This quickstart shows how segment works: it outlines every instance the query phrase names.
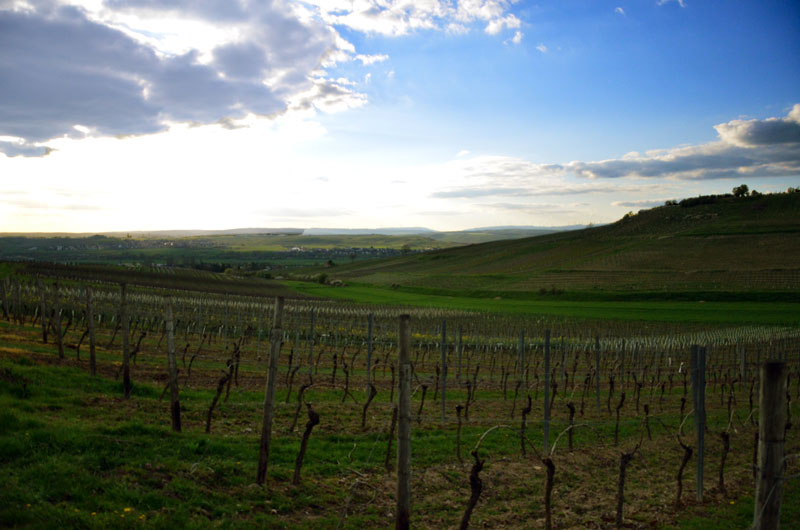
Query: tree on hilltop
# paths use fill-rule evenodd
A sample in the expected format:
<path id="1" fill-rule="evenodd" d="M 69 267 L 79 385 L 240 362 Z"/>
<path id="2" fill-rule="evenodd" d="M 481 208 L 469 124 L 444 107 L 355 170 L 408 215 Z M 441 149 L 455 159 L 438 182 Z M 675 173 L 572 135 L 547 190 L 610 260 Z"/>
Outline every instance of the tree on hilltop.
<path id="1" fill-rule="evenodd" d="M 748 196 L 749 192 L 749 187 L 745 184 L 741 185 L 733 188 L 733 195 L 736 197 L 744 197 Z"/>

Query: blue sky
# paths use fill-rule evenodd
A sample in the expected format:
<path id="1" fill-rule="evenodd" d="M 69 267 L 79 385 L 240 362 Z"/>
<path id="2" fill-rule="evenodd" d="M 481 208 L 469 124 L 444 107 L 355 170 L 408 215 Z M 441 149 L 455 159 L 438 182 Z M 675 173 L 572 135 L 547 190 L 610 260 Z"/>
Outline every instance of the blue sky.
<path id="1" fill-rule="evenodd" d="M 698 194 L 726 192 L 741 182 L 764 192 L 800 186 L 800 4 L 794 2 L 651 0 L 520 2 L 496 0 L 402 2 L 394 0 L 325 0 L 260 2 L 167 0 L 0 0 L 0 232 L 147 230 L 187 228 L 424 226 L 444 230 L 500 225 L 559 225 L 613 221 L 628 211 Z"/>

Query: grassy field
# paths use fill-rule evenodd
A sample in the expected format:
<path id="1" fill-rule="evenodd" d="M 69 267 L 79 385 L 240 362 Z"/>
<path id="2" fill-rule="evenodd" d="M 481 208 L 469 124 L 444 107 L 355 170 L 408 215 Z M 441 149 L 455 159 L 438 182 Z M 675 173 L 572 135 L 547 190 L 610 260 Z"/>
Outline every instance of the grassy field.
<path id="1" fill-rule="evenodd" d="M 202 432 L 229 344 L 225 340 L 212 344 L 188 375 L 183 364 L 180 378 L 183 433 L 171 432 L 168 400 L 163 399 L 165 360 L 154 336 L 146 340 L 132 369 L 133 393 L 127 401 L 122 396 L 119 346 L 107 348 L 108 330 L 98 342 L 98 376 L 88 375 L 85 346 L 80 361 L 69 348 L 66 359 L 59 361 L 54 344 L 42 345 L 39 327 L 0 324 L 0 525 L 27 528 L 121 528 L 136 527 L 173 528 L 382 528 L 393 525 L 395 474 L 384 469 L 391 416 L 390 372 L 376 370 L 377 398 L 368 411 L 365 429 L 360 426 L 364 395 L 364 373 L 360 362 L 350 374 L 351 398 L 344 393 L 341 368 L 335 380 L 331 353 L 357 355 L 352 348 L 335 348 L 324 355 L 305 398 L 320 415 L 321 424 L 312 432 L 298 487 L 290 484 L 305 418 L 301 413 L 296 429 L 290 428 L 296 409 L 297 386 L 306 379 L 302 371 L 290 391 L 286 366 L 295 346 L 287 343 L 282 353 L 272 453 L 266 486 L 255 485 L 265 368 L 254 343 L 245 343 L 240 378 L 214 410 L 210 435 Z M 560 437 L 551 456 L 556 467 L 553 517 L 557 528 L 613 528 L 619 455 L 642 443 L 629 468 L 625 496 L 625 521 L 628 528 L 744 528 L 752 519 L 752 428 L 747 417 L 747 385 L 738 385 L 724 491 L 717 487 L 717 468 L 721 443 L 718 434 L 729 423 L 721 388 L 715 384 L 708 391 L 707 465 L 704 503 L 694 501 L 694 459 L 685 472 L 682 505 L 675 505 L 675 474 L 682 454 L 674 436 L 680 422 L 680 383 L 660 398 L 645 390 L 642 402 L 650 402 L 652 440 L 646 437 L 638 404 L 631 389 L 622 411 L 618 447 L 614 443 L 614 418 L 605 408 L 617 406 L 620 387 L 610 400 L 604 386 L 601 411 L 596 411 L 592 397 L 576 422 L 575 451 L 567 451 L 567 436 Z M 529 388 L 535 409 L 527 422 L 527 455 L 520 453 L 520 399 L 485 368 L 476 397 L 461 428 L 462 460 L 457 458 L 457 426 L 453 406 L 465 402 L 467 390 L 452 383 L 446 395 L 450 410 L 444 424 L 438 419 L 440 402 L 432 392 L 433 365 L 423 356 L 417 366 L 418 377 L 429 386 L 425 404 L 418 384 L 413 398 L 412 449 L 412 524 L 420 528 L 451 528 L 458 524 L 469 497 L 470 449 L 493 427 L 480 446 L 484 490 L 472 518 L 472 527 L 543 528 L 544 474 L 541 413 L 543 393 L 538 381 Z M 784 496 L 783 522 L 788 528 L 800 513 L 800 483 L 789 480 Z M 569 423 L 563 388 L 554 403 L 550 443 Z M 792 428 L 787 437 L 787 453 L 800 453 L 800 439 Z M 685 426 L 687 444 L 693 438 L 691 420 Z M 799 400 L 792 399 L 793 417 L 800 413 Z M 79 329 L 66 338 L 67 344 L 76 340 Z M 796 378 L 790 388 L 793 398 L 798 389 Z M 571 392 L 577 406 L 580 391 Z M 800 471 L 792 461 L 789 473 Z"/>
<path id="2" fill-rule="evenodd" d="M 539 299 L 523 300 L 498 297 L 474 297 L 443 294 L 427 294 L 417 291 L 408 292 L 403 289 L 382 288 L 369 285 L 349 285 L 345 287 L 334 287 L 311 282 L 284 282 L 287 286 L 308 296 L 382 305 L 402 305 L 412 307 L 433 307 L 494 313 L 532 316 L 543 315 L 584 319 L 672 322 L 677 323 L 796 325 L 800 322 L 800 302 L 750 302 L 660 301 L 554 300 L 544 296 Z"/>

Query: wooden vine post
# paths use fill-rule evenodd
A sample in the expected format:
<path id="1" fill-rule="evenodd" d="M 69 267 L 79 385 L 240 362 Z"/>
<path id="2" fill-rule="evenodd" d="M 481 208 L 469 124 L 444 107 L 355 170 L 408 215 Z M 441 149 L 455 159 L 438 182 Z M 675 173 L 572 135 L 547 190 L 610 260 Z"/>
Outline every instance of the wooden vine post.
<path id="1" fill-rule="evenodd" d="M 270 336 L 270 353 L 263 411 L 262 427 L 256 483 L 263 486 L 266 478 L 269 456 L 272 426 L 274 414 L 274 398 L 277 381 L 277 368 L 283 336 L 281 327 L 284 302 L 284 297 L 276 297 L 273 325 Z"/>
<path id="2" fill-rule="evenodd" d="M 518 386 L 521 386 L 524 379 L 525 369 L 525 359 L 524 353 L 525 345 L 524 330 L 521 330 L 519 335 L 518 346 Z M 525 387 L 525 391 L 527 391 L 527 384 Z"/>
<path id="3" fill-rule="evenodd" d="M 443 425 L 445 421 L 446 393 L 447 362 L 447 345 L 446 324 L 446 320 L 443 319 L 441 326 L 441 381 L 441 421 Z"/>
<path id="4" fill-rule="evenodd" d="M 599 416 L 601 414 L 600 391 L 600 345 L 599 336 L 595 335 L 595 371 L 596 393 L 596 407 Z"/>
<path id="5" fill-rule="evenodd" d="M 16 320 L 20 325 L 24 325 L 24 315 L 22 302 L 21 295 L 21 280 L 18 280 L 15 285 L 14 291 L 15 297 L 15 306 Z"/>
<path id="6" fill-rule="evenodd" d="M 697 450 L 696 454 L 697 474 L 697 501 L 702 503 L 703 497 L 703 478 L 704 464 L 703 460 L 704 452 L 704 439 L 706 419 L 705 408 L 705 380 L 706 348 L 693 345 L 691 349 L 691 366 L 692 388 L 695 424 L 695 431 L 697 438 Z"/>
<path id="7" fill-rule="evenodd" d="M 166 324 L 168 365 L 171 411 L 172 429 L 176 432 L 181 432 L 181 420 L 178 387 L 178 380 L 176 359 L 175 355 L 174 332 L 174 322 L 172 301 L 168 296 L 165 301 L 166 307 Z"/>
<path id="8" fill-rule="evenodd" d="M 309 343 L 309 360 L 308 362 L 309 366 L 308 370 L 309 381 L 311 381 L 313 377 L 313 358 L 315 337 L 314 332 L 315 314 L 315 310 L 312 306 L 310 314 L 310 320 Z"/>
<path id="9" fill-rule="evenodd" d="M 2 299 L 2 311 L 4 319 L 10 321 L 10 319 L 8 307 L 9 307 L 7 290 L 9 289 L 7 286 L 8 278 L 0 278 L 0 296 Z"/>
<path id="10" fill-rule="evenodd" d="M 53 306 L 55 322 L 55 328 L 59 359 L 64 359 L 64 351 L 62 330 L 61 323 L 59 291 L 60 290 L 57 282 L 53 284 Z M 19 285 L 17 293 L 19 301 Z M 20 306 L 20 312 L 21 310 L 21 304 Z"/>
<path id="11" fill-rule="evenodd" d="M 127 287 L 125 283 L 121 283 L 120 313 L 120 321 L 122 337 L 123 371 L 123 386 L 124 398 L 127 399 L 130 397 L 131 384 L 130 377 L 130 360 L 129 337 L 129 323 L 126 296 Z"/>
<path id="12" fill-rule="evenodd" d="M 410 526 L 410 484 L 411 462 L 410 432 L 411 420 L 411 393 L 412 371 L 410 356 L 411 337 L 409 321 L 410 315 L 400 315 L 399 320 L 399 352 L 398 425 L 397 476 L 397 483 L 396 530 L 407 530 Z"/>
<path id="13" fill-rule="evenodd" d="M 787 421 L 787 381 L 788 372 L 785 362 L 764 362 L 760 369 L 759 426 L 757 461 L 757 476 L 753 528 L 757 530 L 771 530 L 779 528 L 784 462 L 785 429 Z"/>
<path id="14" fill-rule="evenodd" d="M 96 376 L 96 345 L 94 320 L 93 303 L 93 293 L 91 285 L 86 285 L 86 309 L 87 327 L 89 336 L 90 356 L 90 372 L 92 376 Z"/>
<path id="15" fill-rule="evenodd" d="M 460 386 L 461 380 L 462 356 L 463 352 L 463 346 L 462 327 L 459 325 L 457 329 L 456 356 L 457 354 L 457 374 L 456 376 L 457 382 Z"/>
<path id="16" fill-rule="evenodd" d="M 367 360 L 366 389 L 369 402 L 374 388 L 372 384 L 372 363 L 374 339 L 373 340 L 374 326 L 374 313 L 369 313 L 368 320 L 367 356 Z"/>
<path id="17" fill-rule="evenodd" d="M 37 285 L 39 293 L 40 299 L 40 310 L 42 334 L 42 339 L 44 344 L 47 344 L 47 336 L 48 324 L 47 317 L 46 294 L 41 277 L 37 281 Z"/>
<path id="18" fill-rule="evenodd" d="M 545 346 L 544 373 L 545 377 L 544 400 L 544 422 L 543 426 L 544 430 L 544 450 L 546 454 L 549 447 L 550 407 L 550 329 L 545 329 Z"/>

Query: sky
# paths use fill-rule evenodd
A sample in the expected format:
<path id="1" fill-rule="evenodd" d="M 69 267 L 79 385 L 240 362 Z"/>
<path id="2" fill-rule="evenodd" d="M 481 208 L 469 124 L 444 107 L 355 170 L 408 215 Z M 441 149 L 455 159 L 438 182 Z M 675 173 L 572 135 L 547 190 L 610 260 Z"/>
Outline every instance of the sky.
<path id="1" fill-rule="evenodd" d="M 275 0 L 0 0 L 0 232 L 85 232 L 262 227 L 425 228 L 449 231 L 490 226 L 554 226 L 612 222 L 629 212 L 700 194 L 725 193 L 743 183 L 764 193 L 800 186 L 800 3 L 775 0 L 559 0 L 536 2 L 505 0 Z"/>

